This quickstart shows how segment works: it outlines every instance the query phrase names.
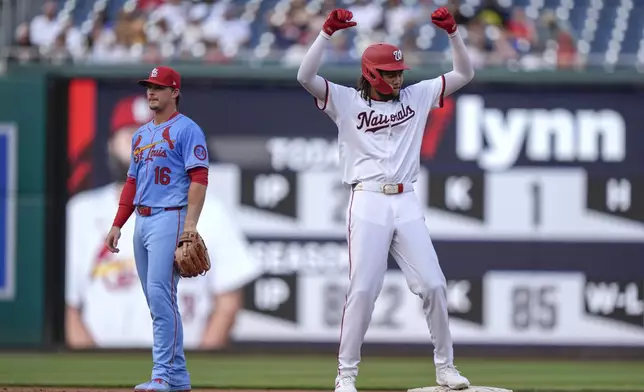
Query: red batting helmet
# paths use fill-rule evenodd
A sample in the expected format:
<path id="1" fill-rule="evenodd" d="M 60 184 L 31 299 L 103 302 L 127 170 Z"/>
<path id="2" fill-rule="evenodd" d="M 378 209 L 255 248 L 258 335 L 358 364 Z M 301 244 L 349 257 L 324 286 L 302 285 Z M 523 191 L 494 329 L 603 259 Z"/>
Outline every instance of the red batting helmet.
<path id="1" fill-rule="evenodd" d="M 369 83 L 376 88 L 379 93 L 387 95 L 393 93 L 391 86 L 384 81 L 379 72 L 380 71 L 398 71 L 411 69 L 404 63 L 402 51 L 397 47 L 393 45 L 384 43 L 375 43 L 366 48 L 362 55 L 362 74 Z"/>

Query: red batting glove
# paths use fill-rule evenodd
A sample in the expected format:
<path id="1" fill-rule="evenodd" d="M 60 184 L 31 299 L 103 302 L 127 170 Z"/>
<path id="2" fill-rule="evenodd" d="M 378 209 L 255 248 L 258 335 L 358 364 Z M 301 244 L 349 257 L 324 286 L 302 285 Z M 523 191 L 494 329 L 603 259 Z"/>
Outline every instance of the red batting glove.
<path id="1" fill-rule="evenodd" d="M 334 9 L 328 16 L 322 28 L 323 32 L 330 36 L 337 31 L 358 25 L 356 24 L 358 23 L 350 21 L 353 17 L 353 13 L 345 9 Z"/>
<path id="2" fill-rule="evenodd" d="M 455 21 L 453 17 L 450 13 L 447 8 L 441 7 L 434 11 L 431 15 L 431 20 L 433 24 L 440 28 L 444 30 L 450 35 L 454 34 L 457 30 L 457 26 Z"/>

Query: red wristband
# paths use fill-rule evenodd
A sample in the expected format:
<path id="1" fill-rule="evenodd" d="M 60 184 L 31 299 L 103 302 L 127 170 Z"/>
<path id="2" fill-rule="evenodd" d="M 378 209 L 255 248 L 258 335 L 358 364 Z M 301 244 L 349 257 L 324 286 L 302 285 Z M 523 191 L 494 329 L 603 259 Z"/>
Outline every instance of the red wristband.
<path id="1" fill-rule="evenodd" d="M 125 224 L 131 215 L 134 211 L 134 207 L 133 203 L 136 192 L 136 182 L 134 178 L 128 177 L 123 187 L 120 197 L 119 203 L 119 207 L 114 220 L 113 225 L 120 228 Z"/>

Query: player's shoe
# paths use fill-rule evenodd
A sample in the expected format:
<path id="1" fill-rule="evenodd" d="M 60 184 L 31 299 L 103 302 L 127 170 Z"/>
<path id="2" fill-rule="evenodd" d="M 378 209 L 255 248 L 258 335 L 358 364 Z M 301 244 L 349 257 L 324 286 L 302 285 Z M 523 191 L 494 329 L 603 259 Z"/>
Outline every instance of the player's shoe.
<path id="1" fill-rule="evenodd" d="M 437 367 L 436 372 L 436 381 L 438 385 L 447 387 L 455 390 L 468 388 L 470 384 L 469 380 L 465 377 L 461 375 L 454 365 L 444 365 L 446 366 Z"/>
<path id="2" fill-rule="evenodd" d="M 137 385 L 134 390 L 134 392 L 170 392 L 171 390 L 169 383 L 161 379 L 154 379 L 142 384 Z"/>
<path id="3" fill-rule="evenodd" d="M 150 383 L 150 381 L 149 381 L 142 383 L 135 386 L 134 388 L 134 392 L 146 392 L 148 391 L 148 387 Z"/>
<path id="4" fill-rule="evenodd" d="M 356 380 L 355 376 L 337 376 L 335 384 L 335 392 L 357 392 L 355 385 Z"/>

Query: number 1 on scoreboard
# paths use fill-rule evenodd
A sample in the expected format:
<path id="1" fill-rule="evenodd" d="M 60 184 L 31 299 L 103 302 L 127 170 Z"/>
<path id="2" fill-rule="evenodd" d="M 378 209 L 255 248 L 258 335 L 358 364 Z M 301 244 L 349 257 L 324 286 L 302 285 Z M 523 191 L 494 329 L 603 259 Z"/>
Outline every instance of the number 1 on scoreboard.
<path id="1" fill-rule="evenodd" d="M 532 216 L 532 221 L 535 228 L 541 226 L 542 222 L 542 185 L 540 180 L 536 179 L 531 185 L 530 190 L 533 201 Z"/>

